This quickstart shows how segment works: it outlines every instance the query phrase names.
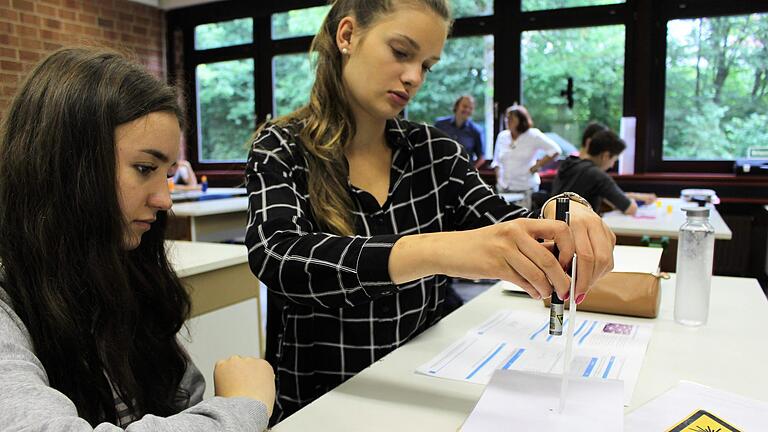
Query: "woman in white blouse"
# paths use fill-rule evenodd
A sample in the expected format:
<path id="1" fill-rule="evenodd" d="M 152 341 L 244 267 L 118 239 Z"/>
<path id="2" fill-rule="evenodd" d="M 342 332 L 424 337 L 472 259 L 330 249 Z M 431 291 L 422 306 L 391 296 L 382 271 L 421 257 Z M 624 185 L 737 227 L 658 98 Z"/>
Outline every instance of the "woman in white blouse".
<path id="1" fill-rule="evenodd" d="M 523 201 L 517 202 L 527 208 L 531 208 L 531 196 L 533 191 L 538 191 L 541 180 L 537 172 L 540 168 L 556 158 L 562 151 L 556 143 L 534 126 L 533 120 L 524 106 L 515 104 L 506 109 L 506 117 L 508 129 L 499 133 L 495 146 L 494 159 L 492 165 L 495 169 L 497 180 L 497 188 L 499 193 L 519 193 L 524 194 Z M 546 156 L 537 160 L 536 157 L 542 150 Z"/>

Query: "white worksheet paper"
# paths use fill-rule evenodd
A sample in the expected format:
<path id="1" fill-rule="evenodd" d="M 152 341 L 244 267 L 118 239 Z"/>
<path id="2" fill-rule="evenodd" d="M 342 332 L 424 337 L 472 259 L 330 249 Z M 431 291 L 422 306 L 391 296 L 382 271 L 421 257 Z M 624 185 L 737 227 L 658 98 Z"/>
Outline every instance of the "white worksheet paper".
<path id="1" fill-rule="evenodd" d="M 415 372 L 429 376 L 487 384 L 494 370 L 501 369 L 556 374 L 562 374 L 565 337 L 548 335 L 549 320 L 542 307 L 542 314 L 527 311 L 501 310 L 479 326 L 472 329 L 465 335 L 426 363 L 418 367 Z M 579 314 L 574 330 L 574 349 L 569 375 L 578 378 L 618 379 L 624 382 L 624 404 L 629 405 L 652 331 L 652 325 L 641 325 L 614 320 L 595 319 L 589 315 Z M 564 333 L 571 324 L 567 318 L 564 322 Z"/>
<path id="2" fill-rule="evenodd" d="M 621 402 L 623 390 L 621 381 L 609 379 L 575 379 L 571 381 L 566 404 L 562 413 L 558 412 L 559 395 L 561 375 L 542 374 L 507 370 L 496 370 L 480 399 L 461 429 L 464 432 L 480 432 L 517 430 L 526 431 L 614 432 L 623 430 L 623 406 Z"/>
<path id="3" fill-rule="evenodd" d="M 768 402 L 751 399 L 740 395 L 686 381 L 681 381 L 676 386 L 649 402 L 638 408 L 626 416 L 626 427 L 625 432 L 641 432 L 655 430 L 666 430 L 674 426 L 689 415 L 698 410 L 704 410 L 725 421 L 732 426 L 744 431 L 763 431 L 768 429 Z M 759 373 L 758 377 L 764 379 L 764 375 Z"/>

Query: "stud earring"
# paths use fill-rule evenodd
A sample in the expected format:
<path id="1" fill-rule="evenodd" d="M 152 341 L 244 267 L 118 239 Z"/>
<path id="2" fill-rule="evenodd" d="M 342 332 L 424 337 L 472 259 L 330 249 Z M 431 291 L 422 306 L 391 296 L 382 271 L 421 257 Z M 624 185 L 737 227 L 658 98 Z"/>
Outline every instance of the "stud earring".
<path id="1" fill-rule="evenodd" d="M 343 47 L 341 51 L 343 55 L 347 55 L 349 54 L 349 50 L 345 47 L 344 49 Z"/>

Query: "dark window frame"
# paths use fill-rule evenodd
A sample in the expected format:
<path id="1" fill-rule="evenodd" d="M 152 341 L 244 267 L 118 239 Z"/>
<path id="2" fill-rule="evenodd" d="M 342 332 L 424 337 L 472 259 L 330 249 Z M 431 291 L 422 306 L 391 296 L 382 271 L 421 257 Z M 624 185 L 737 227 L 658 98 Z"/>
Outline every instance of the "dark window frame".
<path id="1" fill-rule="evenodd" d="M 521 37 L 523 31 L 560 29 L 621 24 L 625 25 L 625 45 L 623 115 L 637 117 L 635 172 L 639 175 L 659 173 L 727 173 L 732 171 L 732 161 L 661 161 L 662 147 L 666 42 L 666 22 L 675 19 L 768 12 L 768 3 L 744 0 L 631 0 L 616 4 L 521 12 L 521 0 L 496 0 L 492 15 L 462 18 L 455 21 L 450 37 L 494 35 L 494 132 L 499 130 L 499 110 L 521 99 Z M 183 51 L 184 87 L 188 103 L 187 154 L 196 171 L 219 177 L 241 178 L 244 163 L 200 163 L 197 154 L 197 138 L 195 80 L 194 70 L 197 64 L 244 58 L 254 58 L 255 126 L 273 110 L 272 73 L 273 56 L 308 51 L 312 36 L 271 40 L 271 14 L 325 5 L 325 0 L 283 0 L 277 5 L 232 0 L 174 10 L 167 13 L 168 74 L 172 82 L 179 71 L 175 70 L 173 33 L 180 29 L 184 35 Z M 251 16 L 254 23 L 254 43 L 199 51 L 194 50 L 194 26 Z"/>
<path id="2" fill-rule="evenodd" d="M 625 25 L 625 53 L 622 110 L 625 115 L 634 115 L 635 95 L 634 65 L 636 39 L 633 37 L 635 28 L 634 11 L 636 0 L 628 0 L 624 3 L 522 12 L 520 12 L 523 0 L 511 0 L 509 1 L 497 1 L 496 16 L 505 23 L 497 32 L 509 46 L 508 56 L 496 57 L 496 77 L 510 76 L 514 79 L 496 83 L 496 105 L 502 109 L 522 100 L 522 57 L 522 33 L 528 31 L 541 31 L 614 25 Z M 500 124 L 495 126 L 498 133 Z M 496 123 L 500 119 L 497 114 Z"/>
<path id="3" fill-rule="evenodd" d="M 254 62 L 254 109 L 253 130 L 272 113 L 272 59 L 275 55 L 288 54 L 308 51 L 312 37 L 300 37 L 271 40 L 271 14 L 293 10 L 326 5 L 324 0 L 284 0 L 277 4 L 271 4 L 237 1 L 227 1 L 172 10 L 166 14 L 167 32 L 166 36 L 168 75 L 172 85 L 181 79 L 186 102 L 187 127 L 185 131 L 187 157 L 198 174 L 234 179 L 242 178 L 245 162 L 201 162 L 198 153 L 198 140 L 196 80 L 196 68 L 199 64 L 251 58 Z M 202 50 L 194 50 L 194 28 L 199 25 L 249 17 L 253 19 L 253 43 Z M 176 70 L 174 34 L 177 30 L 183 33 L 182 56 L 182 71 Z"/>
<path id="4" fill-rule="evenodd" d="M 272 60 L 274 56 L 307 52 L 313 38 L 309 36 L 271 40 L 271 14 L 310 7 L 326 5 L 324 0 L 287 0 L 278 5 L 253 5 L 249 2 L 229 1 L 206 5 L 194 6 L 170 11 L 167 15 L 167 36 L 169 76 L 173 82 L 179 71 L 175 71 L 173 32 L 180 29 L 183 34 L 183 49 L 184 91 L 186 96 L 188 125 L 186 132 L 187 156 L 196 171 L 231 176 L 244 169 L 244 163 L 218 162 L 200 162 L 198 152 L 197 112 L 195 86 L 195 69 L 198 64 L 247 58 L 254 58 L 254 71 L 255 111 L 254 128 L 273 111 Z M 450 37 L 464 37 L 492 35 L 494 39 L 494 77 L 510 76 L 520 78 L 520 32 L 524 31 L 612 24 L 623 24 L 627 4 L 583 7 L 520 13 L 521 0 L 495 1 L 494 13 L 490 15 L 461 18 L 455 20 Z M 194 50 L 194 29 L 197 25 L 225 21 L 245 17 L 253 18 L 254 34 L 253 43 L 203 50 Z M 520 85 L 514 86 L 514 80 L 501 80 L 497 78 L 494 84 L 494 132 L 499 130 L 499 107 L 504 107 L 520 99 Z M 512 55 L 498 55 L 500 46 L 514 47 L 504 52 Z M 625 77 L 624 108 L 628 107 L 627 82 Z"/>

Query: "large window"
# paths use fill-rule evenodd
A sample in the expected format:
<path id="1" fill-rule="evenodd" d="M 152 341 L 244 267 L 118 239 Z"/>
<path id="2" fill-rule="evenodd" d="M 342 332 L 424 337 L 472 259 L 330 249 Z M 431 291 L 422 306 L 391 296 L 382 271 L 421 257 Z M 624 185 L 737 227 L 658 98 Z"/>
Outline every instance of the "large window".
<path id="1" fill-rule="evenodd" d="M 666 78 L 663 147 L 663 160 L 730 160 L 747 157 L 748 148 L 768 148 L 768 42 L 768 14 L 752 14 L 748 15 L 672 20 L 667 25 Z"/>
<path id="2" fill-rule="evenodd" d="M 733 160 L 768 146 L 768 16 L 768 3 L 746 0 L 448 0 L 455 20 L 440 63 L 433 68 L 419 94 L 410 103 L 405 114 L 409 119 L 432 124 L 438 117 L 451 115 L 454 102 L 459 95 L 472 94 L 477 101 L 473 120 L 485 130 L 486 158 L 492 157 L 495 137 L 504 126 L 504 109 L 516 101 L 528 107 L 538 128 L 578 147 L 581 132 L 588 121 L 597 120 L 618 131 L 622 117 L 636 118 L 636 173 L 666 172 L 732 173 Z M 306 103 L 314 80 L 314 68 L 308 56 L 309 47 L 329 8 L 327 0 L 294 0 L 283 2 L 227 2 L 226 9 L 216 2 L 167 12 L 168 34 L 183 34 L 182 44 L 169 41 L 169 76 L 182 77 L 185 96 L 191 101 L 188 152 L 196 170 L 241 171 L 247 138 L 265 118 L 287 114 Z"/>
<path id="3" fill-rule="evenodd" d="M 311 89 L 314 79 L 314 70 L 307 53 L 308 47 L 299 53 L 288 53 L 277 55 L 272 58 L 272 92 L 273 96 L 272 113 L 274 117 L 285 115 L 304 105 L 308 102 Z M 271 16 L 271 30 L 272 40 L 313 36 L 319 29 L 326 15 L 330 9 L 330 5 L 314 7 L 273 14 Z"/>
<path id="4" fill-rule="evenodd" d="M 254 96 L 253 75 L 254 61 L 250 59 L 237 60 L 197 65 L 196 72 L 197 79 L 198 121 L 198 159 L 202 162 L 243 161 L 247 154 L 247 140 L 253 130 L 254 112 Z"/>
<path id="5" fill-rule="evenodd" d="M 194 96 L 196 119 L 196 139 L 190 142 L 196 144 L 194 151 L 189 152 L 196 157 L 193 163 L 218 163 L 244 160 L 247 153 L 245 144 L 253 129 L 255 115 L 254 62 L 252 58 L 231 58 L 239 56 L 226 55 L 229 59 L 221 59 L 217 53 L 230 52 L 233 48 L 245 46 L 253 43 L 253 18 L 246 17 L 203 24 L 194 26 L 194 52 L 212 53 L 213 58 L 207 61 L 205 54 L 191 65 L 194 69 Z"/>
<path id="6" fill-rule="evenodd" d="M 440 61 L 428 75 L 425 83 L 416 97 L 408 106 L 407 116 L 410 120 L 432 124 L 439 117 L 452 115 L 452 109 L 455 101 L 459 96 L 467 94 L 475 97 L 476 105 L 472 120 L 485 129 L 485 156 L 490 159 L 493 155 L 492 145 L 494 138 L 493 82 L 494 36 L 453 37 L 447 41 Z"/>
<path id="7" fill-rule="evenodd" d="M 617 131 L 623 111 L 624 58 L 625 34 L 623 25 L 532 31 L 524 32 L 522 36 L 522 62 L 521 70 L 522 102 L 528 109 L 534 120 L 535 126 L 545 132 L 555 133 L 578 148 L 583 128 L 591 121 L 600 121 Z"/>

